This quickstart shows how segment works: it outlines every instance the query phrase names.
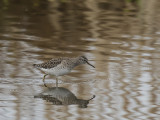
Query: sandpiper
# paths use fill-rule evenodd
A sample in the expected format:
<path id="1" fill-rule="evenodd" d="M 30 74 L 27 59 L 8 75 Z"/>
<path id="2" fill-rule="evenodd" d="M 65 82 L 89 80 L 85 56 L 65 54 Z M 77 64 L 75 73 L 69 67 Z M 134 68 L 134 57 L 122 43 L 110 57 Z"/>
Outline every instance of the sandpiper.
<path id="1" fill-rule="evenodd" d="M 43 71 L 44 73 L 45 71 L 45 74 L 43 78 L 44 86 L 47 87 L 45 83 L 45 77 L 48 75 L 54 75 L 56 78 L 56 87 L 58 87 L 58 76 L 66 75 L 66 74 L 70 73 L 72 69 L 79 65 L 83 64 L 87 64 L 86 63 L 91 66 L 95 68 L 94 66 L 89 63 L 87 58 L 84 56 L 77 56 L 79 57 L 71 58 L 65 57 L 55 58 L 43 63 L 39 64 L 33 64 L 33 66 Z"/>

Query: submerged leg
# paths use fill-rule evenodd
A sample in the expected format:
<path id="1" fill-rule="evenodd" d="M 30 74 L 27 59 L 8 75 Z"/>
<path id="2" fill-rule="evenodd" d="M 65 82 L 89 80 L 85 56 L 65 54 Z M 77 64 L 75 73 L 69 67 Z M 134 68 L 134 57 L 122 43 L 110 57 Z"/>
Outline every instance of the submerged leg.
<path id="1" fill-rule="evenodd" d="M 58 87 L 58 78 L 56 76 L 56 87 Z"/>
<path id="2" fill-rule="evenodd" d="M 43 82 L 45 87 L 47 87 L 47 85 L 45 83 L 45 77 L 49 74 L 45 74 L 43 78 Z"/>

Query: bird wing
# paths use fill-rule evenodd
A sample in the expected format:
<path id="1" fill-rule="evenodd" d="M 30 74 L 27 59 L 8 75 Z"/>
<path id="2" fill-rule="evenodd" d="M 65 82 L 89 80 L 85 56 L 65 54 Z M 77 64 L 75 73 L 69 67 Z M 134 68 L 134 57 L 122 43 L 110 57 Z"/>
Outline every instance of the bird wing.
<path id="1" fill-rule="evenodd" d="M 64 60 L 64 58 L 56 58 L 52 59 L 46 62 L 40 64 L 36 64 L 32 65 L 35 66 L 37 68 L 41 68 L 48 69 L 53 68 L 60 64 L 61 64 L 62 60 Z"/>

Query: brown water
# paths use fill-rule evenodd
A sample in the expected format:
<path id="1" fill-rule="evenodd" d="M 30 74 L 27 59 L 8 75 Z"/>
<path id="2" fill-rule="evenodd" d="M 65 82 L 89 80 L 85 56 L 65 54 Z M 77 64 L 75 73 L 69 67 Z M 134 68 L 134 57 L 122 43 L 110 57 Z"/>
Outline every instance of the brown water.
<path id="1" fill-rule="evenodd" d="M 160 120 L 160 13 L 160 0 L 136 0 L 134 3 L 129 0 L 85 0 L 81 1 L 65 0 L 9 0 L 1 0 L 0 3 L 0 76 L 0 120 Z M 85 65 L 80 66 L 75 69 L 69 74 L 60 78 L 59 85 L 62 89 L 54 90 L 55 79 L 52 75 L 46 78 L 47 85 L 54 88 L 48 89 L 44 87 L 42 82 L 43 74 L 39 71 L 33 68 L 32 64 L 37 63 L 61 56 L 74 57 L 72 56 L 85 55 L 96 68 Z M 78 101 L 79 100 L 89 100 L 93 95 L 97 96 L 88 102 L 84 109 Z M 50 94 L 63 99 L 60 101 L 55 98 L 50 98 Z M 47 97 L 41 96 L 44 92 Z"/>

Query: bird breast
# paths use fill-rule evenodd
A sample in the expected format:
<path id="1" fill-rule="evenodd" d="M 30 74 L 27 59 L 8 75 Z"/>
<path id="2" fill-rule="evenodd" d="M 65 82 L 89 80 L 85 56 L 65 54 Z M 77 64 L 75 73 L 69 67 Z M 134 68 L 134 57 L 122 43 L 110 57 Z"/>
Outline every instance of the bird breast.
<path id="1" fill-rule="evenodd" d="M 61 69 L 63 68 L 59 68 L 55 67 L 54 68 L 46 69 L 42 69 L 42 71 L 43 71 L 47 74 L 57 76 L 61 76 L 69 73 L 71 71 L 69 69 L 65 68 Z"/>

